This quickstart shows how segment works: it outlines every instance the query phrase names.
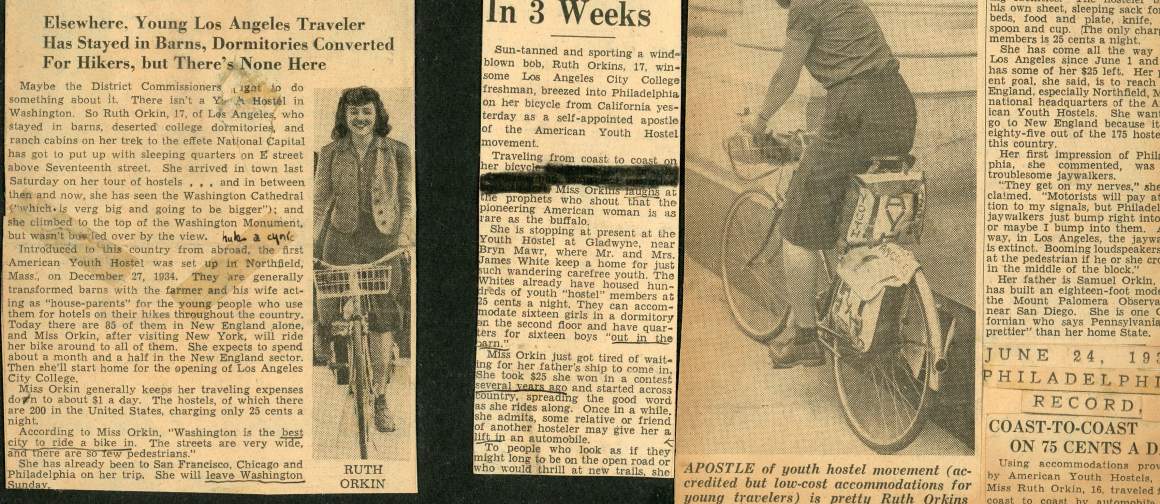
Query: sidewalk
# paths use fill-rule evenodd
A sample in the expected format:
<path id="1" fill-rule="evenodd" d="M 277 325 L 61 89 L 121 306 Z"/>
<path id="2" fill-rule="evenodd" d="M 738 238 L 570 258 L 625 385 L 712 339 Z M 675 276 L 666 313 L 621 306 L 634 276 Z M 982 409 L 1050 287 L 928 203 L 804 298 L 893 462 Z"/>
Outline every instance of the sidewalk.
<path id="1" fill-rule="evenodd" d="M 342 459 L 355 460 L 359 459 L 358 427 L 356 422 L 355 401 L 348 386 L 337 385 L 333 372 L 325 366 L 313 366 L 312 372 L 313 392 L 313 453 L 315 459 Z M 396 425 L 396 431 L 388 433 L 381 433 L 374 430 L 373 422 L 368 425 L 368 460 L 406 460 L 409 456 L 409 434 L 414 413 L 414 403 L 410 394 L 410 359 L 398 359 L 395 363 L 395 371 L 387 390 L 388 406 Z M 373 419 L 373 412 L 368 412 L 368 418 Z"/>
<path id="2" fill-rule="evenodd" d="M 862 444 L 846 425 L 833 382 L 832 370 L 828 366 L 779 370 L 772 369 L 763 346 L 751 340 L 735 327 L 722 294 L 720 279 L 695 261 L 685 261 L 684 275 L 685 289 L 683 302 L 686 315 L 683 321 L 677 437 L 682 453 L 711 454 L 776 454 L 869 455 L 875 453 Z M 971 455 L 970 449 L 933 422 L 928 422 L 919 437 L 900 454 Z"/>

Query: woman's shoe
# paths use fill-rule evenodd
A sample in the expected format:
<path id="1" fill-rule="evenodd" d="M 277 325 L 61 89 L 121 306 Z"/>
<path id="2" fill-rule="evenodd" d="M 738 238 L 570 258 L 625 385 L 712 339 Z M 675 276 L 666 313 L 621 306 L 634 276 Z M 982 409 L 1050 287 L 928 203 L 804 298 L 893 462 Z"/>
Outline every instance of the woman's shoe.
<path id="1" fill-rule="evenodd" d="M 814 367 L 823 365 L 825 361 L 821 350 L 818 346 L 816 328 L 805 329 L 798 327 L 794 337 L 787 342 L 780 339 L 774 339 L 768 346 L 768 353 L 774 369 L 786 369 L 801 365 L 807 367 Z"/>
<path id="2" fill-rule="evenodd" d="M 377 431 L 382 432 L 393 432 L 395 429 L 395 424 L 388 411 L 385 396 L 379 394 L 374 401 L 374 424 Z"/>
<path id="3" fill-rule="evenodd" d="M 816 341 L 812 343 L 804 344 L 793 343 L 786 345 L 770 345 L 768 352 L 774 369 L 785 369 L 798 366 L 813 367 L 822 366 L 825 361 Z"/>

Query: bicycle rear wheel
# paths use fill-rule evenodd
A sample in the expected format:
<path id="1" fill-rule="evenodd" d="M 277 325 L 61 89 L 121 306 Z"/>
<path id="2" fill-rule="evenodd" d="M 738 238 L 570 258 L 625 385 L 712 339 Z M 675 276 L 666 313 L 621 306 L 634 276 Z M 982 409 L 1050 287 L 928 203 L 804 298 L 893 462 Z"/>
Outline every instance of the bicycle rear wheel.
<path id="1" fill-rule="evenodd" d="M 865 352 L 857 352 L 841 343 L 841 337 L 835 337 L 839 354 L 833 357 L 833 369 L 839 397 L 848 425 L 864 444 L 880 454 L 893 453 L 909 445 L 921 431 L 933 398 L 930 386 L 934 365 L 934 344 L 939 327 L 932 294 L 921 269 L 906 287 L 897 293 L 896 304 L 884 300 L 883 309 L 871 348 Z"/>
<path id="2" fill-rule="evenodd" d="M 781 246 L 782 239 L 777 226 L 782 210 L 764 190 L 754 189 L 742 193 L 734 201 L 726 217 L 722 234 L 720 254 L 720 273 L 728 306 L 737 325 L 750 338 L 764 344 L 784 328 L 789 316 L 789 305 L 784 293 L 785 283 L 782 265 Z"/>
<path id="3" fill-rule="evenodd" d="M 363 320 L 353 324 L 348 347 L 350 352 L 348 361 L 351 365 L 352 383 L 354 390 L 360 452 L 360 457 L 365 460 L 367 456 L 368 412 L 367 402 L 372 397 L 368 348 L 368 331 Z"/>

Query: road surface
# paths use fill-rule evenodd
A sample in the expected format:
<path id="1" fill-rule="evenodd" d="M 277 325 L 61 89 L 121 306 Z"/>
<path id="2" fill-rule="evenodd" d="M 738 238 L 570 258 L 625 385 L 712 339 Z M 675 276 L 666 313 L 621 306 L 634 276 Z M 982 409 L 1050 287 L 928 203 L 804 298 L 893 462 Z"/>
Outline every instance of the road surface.
<path id="1" fill-rule="evenodd" d="M 683 453 L 710 454 L 791 454 L 854 455 L 875 453 L 862 444 L 846 425 L 833 383 L 832 368 L 827 366 L 776 370 L 771 367 L 764 347 L 745 336 L 733 323 L 717 275 L 694 260 L 686 259 L 681 341 L 679 407 L 677 421 L 679 450 Z M 917 440 L 899 454 L 971 455 L 971 449 L 929 421 Z"/>
<path id="2" fill-rule="evenodd" d="M 349 387 L 337 385 L 333 373 L 325 366 L 313 366 L 314 409 L 313 414 L 314 436 L 314 459 L 359 459 L 359 449 L 354 397 L 349 391 Z M 379 433 L 373 429 L 373 411 L 369 411 L 370 431 L 368 446 L 368 460 L 405 460 L 409 457 L 408 434 L 411 429 L 414 416 L 414 403 L 410 393 L 411 389 L 409 372 L 411 368 L 409 359 L 397 359 L 394 374 L 387 390 L 388 404 L 396 425 L 396 431 L 389 433 Z"/>

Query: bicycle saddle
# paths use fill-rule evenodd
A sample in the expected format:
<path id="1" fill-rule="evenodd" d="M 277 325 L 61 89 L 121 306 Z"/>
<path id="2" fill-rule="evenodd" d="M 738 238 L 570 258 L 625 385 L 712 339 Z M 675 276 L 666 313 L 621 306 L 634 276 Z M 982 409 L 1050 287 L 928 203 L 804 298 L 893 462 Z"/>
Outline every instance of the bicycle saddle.
<path id="1" fill-rule="evenodd" d="M 870 165 L 867 173 L 906 173 L 914 166 L 916 159 L 913 155 L 907 154 L 902 156 L 878 156 L 871 158 Z"/>

